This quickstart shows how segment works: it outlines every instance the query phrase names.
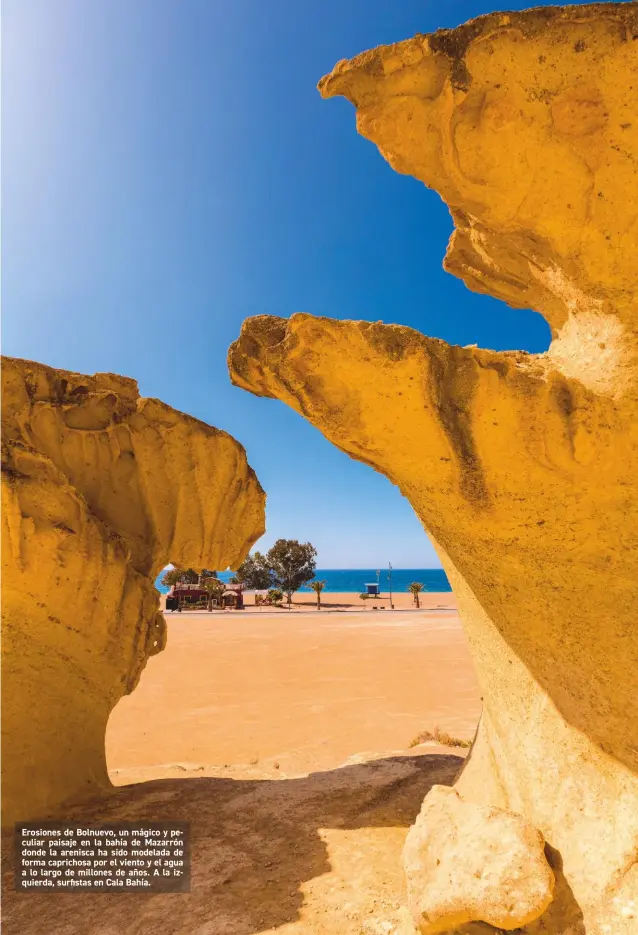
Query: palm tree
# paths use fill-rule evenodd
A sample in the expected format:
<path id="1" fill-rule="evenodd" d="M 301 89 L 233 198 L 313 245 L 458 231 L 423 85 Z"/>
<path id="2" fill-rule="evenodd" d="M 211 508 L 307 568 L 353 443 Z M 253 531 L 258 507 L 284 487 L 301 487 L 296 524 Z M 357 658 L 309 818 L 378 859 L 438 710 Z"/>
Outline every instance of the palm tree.
<path id="1" fill-rule="evenodd" d="M 413 595 L 416 606 L 418 608 L 420 607 L 419 598 L 419 593 L 422 592 L 424 587 L 422 583 L 418 582 L 414 582 L 409 585 L 408 589 Z"/>
<path id="2" fill-rule="evenodd" d="M 321 593 L 324 588 L 325 584 L 325 580 L 315 580 L 310 582 L 309 586 L 314 590 L 317 596 L 317 607 L 319 611 L 321 608 Z"/>
<path id="3" fill-rule="evenodd" d="M 213 599 L 220 600 L 224 590 L 225 586 L 217 577 L 210 576 L 203 579 L 201 583 L 202 588 L 207 591 L 207 609 L 211 612 Z"/>

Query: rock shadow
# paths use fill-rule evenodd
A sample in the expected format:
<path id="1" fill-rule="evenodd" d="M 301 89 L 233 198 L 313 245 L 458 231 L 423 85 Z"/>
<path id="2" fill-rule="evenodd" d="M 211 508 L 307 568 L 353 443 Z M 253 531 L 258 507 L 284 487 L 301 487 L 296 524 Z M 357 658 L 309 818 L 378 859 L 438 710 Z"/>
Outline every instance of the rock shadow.
<path id="1" fill-rule="evenodd" d="M 297 921 L 303 901 L 302 883 L 331 871 L 326 845 L 318 829 L 408 828 L 416 818 L 423 799 L 433 784 L 452 785 L 464 760 L 454 755 L 431 754 L 388 758 L 317 773 L 298 779 L 257 781 L 209 778 L 152 781 L 116 788 L 109 794 L 67 809 L 63 820 L 91 823 L 162 820 L 191 822 L 191 892 L 187 894 L 149 895 L 138 893 L 110 894 L 16 893 L 13 888 L 13 835 L 4 836 L 4 870 L 4 935 L 123 935 L 144 935 L 155 931 L 167 935 L 251 935 Z"/>

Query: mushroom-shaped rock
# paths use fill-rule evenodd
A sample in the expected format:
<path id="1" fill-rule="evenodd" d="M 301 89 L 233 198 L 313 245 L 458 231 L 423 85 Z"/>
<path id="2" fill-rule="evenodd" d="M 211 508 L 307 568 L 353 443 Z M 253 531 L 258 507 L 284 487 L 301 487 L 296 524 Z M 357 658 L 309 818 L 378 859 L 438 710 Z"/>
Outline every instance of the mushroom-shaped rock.
<path id="1" fill-rule="evenodd" d="M 638 845 L 638 700 L 634 691 L 638 657 L 638 632 L 633 622 L 638 573 L 636 498 L 638 440 L 633 399 L 616 400 L 596 394 L 539 356 L 454 347 L 404 327 L 334 320 L 299 313 L 288 320 L 260 317 L 248 320 L 228 356 L 233 382 L 258 394 L 280 399 L 302 414 L 340 449 L 386 475 L 410 501 L 434 543 L 455 592 L 484 697 L 484 708 L 476 740 L 457 785 L 466 800 L 511 810 L 540 830 L 549 844 L 560 852 L 568 884 L 582 910 L 593 903 L 589 918 L 614 919 L 614 935 L 632 935 L 632 900 L 637 899 L 634 856 Z"/>
<path id="2" fill-rule="evenodd" d="M 359 131 L 375 141 L 394 167 L 427 183 L 448 200 L 456 226 L 445 265 L 473 288 L 544 314 L 553 330 L 552 345 L 543 355 L 454 347 L 404 327 L 295 315 L 289 320 L 261 316 L 247 321 L 228 358 L 233 381 L 247 390 L 286 401 L 346 453 L 384 473 L 409 499 L 436 546 L 456 594 L 483 691 L 484 709 L 475 744 L 456 786 L 466 801 L 510 810 L 538 829 L 561 858 L 565 881 L 559 899 L 572 899 L 589 932 L 631 935 L 638 924 L 638 695 L 635 690 L 638 653 L 635 607 L 638 590 L 638 319 L 635 257 L 638 245 L 638 95 L 630 93 L 638 71 L 638 5 L 609 3 L 489 15 L 461 27 L 374 50 L 340 65 L 319 85 L 324 96 L 344 94 L 356 105 Z"/>
<path id="3" fill-rule="evenodd" d="M 237 565 L 263 531 L 265 497 L 240 445 L 230 436 L 155 400 L 140 398 L 135 381 L 110 374 L 82 375 L 5 357 L 2 376 L 3 616 L 2 662 L 3 824 L 58 813 L 61 803 L 109 785 L 105 761 L 104 739 L 108 715 L 120 697 L 133 690 L 149 656 L 163 649 L 166 637 L 154 578 L 169 561 L 186 566 L 224 568 Z"/>
<path id="4" fill-rule="evenodd" d="M 407 883 L 408 901 L 413 918 L 421 935 L 440 935 L 470 922 L 482 921 L 510 932 L 540 917 L 553 899 L 554 875 L 546 859 L 542 834 L 518 816 L 503 810 L 464 802 L 455 790 L 442 786 L 433 786 L 424 801 L 416 822 L 409 831 L 403 853 L 403 864 Z"/>
<path id="5" fill-rule="evenodd" d="M 449 205 L 456 228 L 448 249 L 445 266 L 473 289 L 505 300 L 510 305 L 542 311 L 557 338 L 551 353 L 559 358 L 581 380 L 620 391 L 626 357 L 636 354 L 632 336 L 638 307 L 634 258 L 638 250 L 638 220 L 636 216 L 638 139 L 635 77 L 638 72 L 638 6 L 634 3 L 600 3 L 590 5 L 538 8 L 515 13 L 491 13 L 459 27 L 378 48 L 338 64 L 318 85 L 323 97 L 344 96 L 355 105 L 358 132 L 375 143 L 392 166 L 434 188 Z M 584 350 L 588 351 L 587 367 L 582 366 Z"/>

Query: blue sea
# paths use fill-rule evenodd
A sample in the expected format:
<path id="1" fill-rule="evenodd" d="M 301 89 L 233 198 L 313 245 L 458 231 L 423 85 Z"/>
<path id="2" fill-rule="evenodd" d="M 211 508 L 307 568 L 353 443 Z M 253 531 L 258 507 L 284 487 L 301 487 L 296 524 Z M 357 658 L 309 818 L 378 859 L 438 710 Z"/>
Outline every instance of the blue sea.
<path id="1" fill-rule="evenodd" d="M 324 593 L 363 593 L 366 584 L 379 582 L 382 595 L 389 591 L 388 568 L 381 569 L 377 579 L 377 569 L 317 569 L 315 579 L 326 581 Z M 393 593 L 406 592 L 413 581 L 423 583 L 425 592 L 451 592 L 451 588 L 443 569 L 392 569 L 392 574 L 391 585 Z M 233 572 L 220 572 L 219 576 L 222 581 L 229 581 L 233 576 Z M 156 586 L 161 593 L 166 593 L 168 589 L 160 584 L 161 574 L 156 581 Z M 301 591 L 312 591 L 308 586 L 304 586 Z"/>

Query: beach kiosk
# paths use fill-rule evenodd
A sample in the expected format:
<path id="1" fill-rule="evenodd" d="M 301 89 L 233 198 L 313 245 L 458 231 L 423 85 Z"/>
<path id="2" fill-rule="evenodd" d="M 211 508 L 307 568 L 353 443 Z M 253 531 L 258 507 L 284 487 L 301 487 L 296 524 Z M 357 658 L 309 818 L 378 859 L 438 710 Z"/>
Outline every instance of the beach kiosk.
<path id="1" fill-rule="evenodd" d="M 218 582 L 224 589 L 211 594 L 199 584 L 180 583 L 171 587 L 166 597 L 166 610 L 182 612 L 182 610 L 200 610 L 225 609 L 244 610 L 243 595 L 243 586 L 239 584 L 224 584 Z"/>
<path id="2" fill-rule="evenodd" d="M 367 594 L 372 597 L 380 597 L 380 588 L 379 583 L 366 583 L 365 586 Z"/>
<path id="3" fill-rule="evenodd" d="M 223 607 L 238 610 L 244 610 L 243 591 L 243 586 L 240 584 L 228 584 L 222 596 Z"/>
<path id="4" fill-rule="evenodd" d="M 195 584 L 181 583 L 171 587 L 166 598 L 166 610 L 181 612 L 184 609 L 205 609 L 208 604 L 209 596 L 207 591 Z"/>

